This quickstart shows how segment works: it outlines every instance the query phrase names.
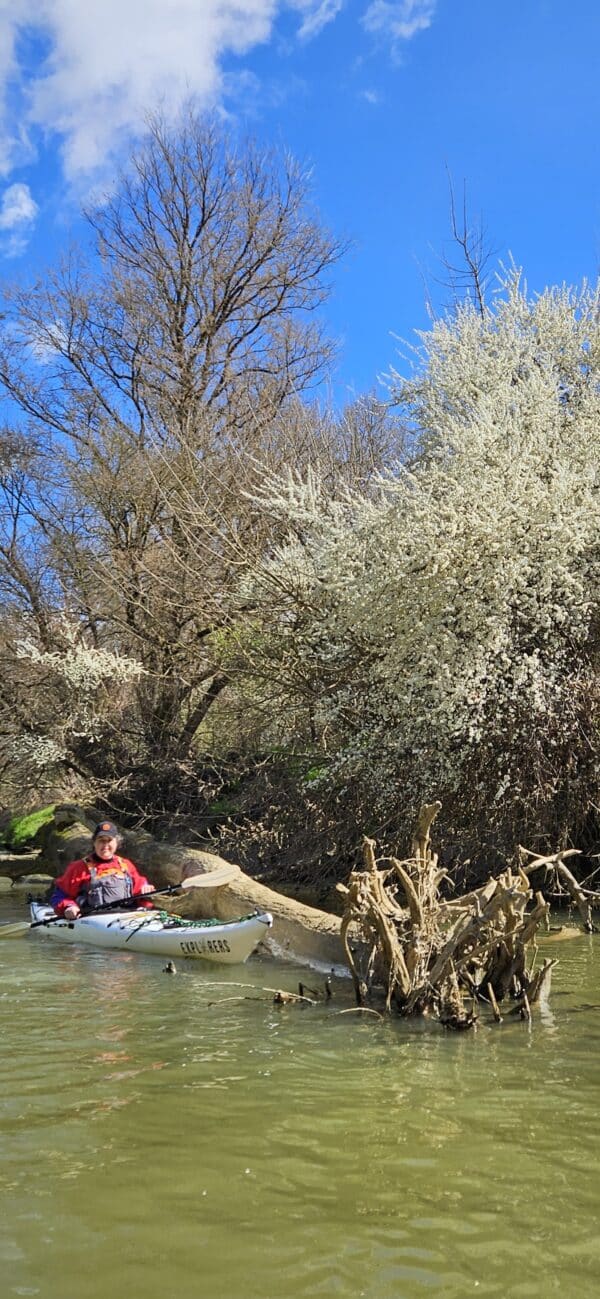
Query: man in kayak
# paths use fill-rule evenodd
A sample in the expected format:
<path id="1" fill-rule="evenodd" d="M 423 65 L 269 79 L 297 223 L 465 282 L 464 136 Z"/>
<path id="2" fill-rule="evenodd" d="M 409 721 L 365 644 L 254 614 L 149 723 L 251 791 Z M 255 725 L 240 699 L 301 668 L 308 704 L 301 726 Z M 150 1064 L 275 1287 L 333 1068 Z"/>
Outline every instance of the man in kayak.
<path id="1" fill-rule="evenodd" d="M 92 853 L 86 857 L 71 862 L 61 876 L 56 879 L 50 900 L 56 914 L 66 919 L 75 919 L 81 914 L 110 903 L 126 902 L 133 894 L 153 892 L 153 886 L 137 869 L 130 860 L 119 855 L 117 851 L 122 841 L 116 826 L 111 821 L 103 821 L 95 828 L 92 839 Z M 152 907 L 150 900 L 140 905 Z"/>

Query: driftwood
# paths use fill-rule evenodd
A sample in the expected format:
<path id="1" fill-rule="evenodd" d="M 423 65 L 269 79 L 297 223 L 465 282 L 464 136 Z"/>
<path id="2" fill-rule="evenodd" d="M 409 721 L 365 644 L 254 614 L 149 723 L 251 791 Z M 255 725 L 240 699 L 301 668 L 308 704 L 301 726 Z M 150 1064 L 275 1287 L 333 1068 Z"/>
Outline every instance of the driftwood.
<path id="1" fill-rule="evenodd" d="M 496 1022 L 502 1022 L 501 1004 L 512 997 L 513 1009 L 529 1020 L 532 1007 L 548 989 L 554 960 L 547 960 L 536 970 L 536 935 L 542 926 L 548 927 L 549 906 L 541 892 L 534 891 L 528 877 L 537 867 L 557 862 L 557 858 L 532 860 L 525 868 L 508 869 L 461 898 L 446 900 L 439 893 L 444 874 L 431 847 L 430 830 L 441 804 L 423 806 L 412 842 L 412 856 L 404 861 L 387 857 L 377 860 L 375 841 L 363 839 L 364 868 L 351 873 L 348 886 L 338 885 L 346 900 L 341 935 L 359 1007 L 383 991 L 386 1012 L 433 1015 L 449 1028 L 472 1028 L 478 1019 L 477 1004 L 487 1004 Z M 578 887 L 560 857 L 559 876 L 573 892 L 585 923 L 589 917 L 588 898 L 576 896 Z"/>
<path id="2" fill-rule="evenodd" d="M 543 868 L 547 876 L 554 880 L 554 884 L 559 894 L 568 893 L 578 909 L 586 932 L 592 933 L 595 929 L 592 919 L 592 906 L 600 904 L 600 892 L 587 889 L 578 882 L 564 862 L 565 857 L 580 855 L 580 851 L 576 849 L 568 849 L 550 856 L 541 857 L 520 846 L 519 853 L 522 860 L 528 856 L 534 859 L 528 863 L 523 865 L 522 869 L 527 875 Z"/>
<path id="3" fill-rule="evenodd" d="M 207 1007 L 220 1006 L 233 1002 L 246 1001 L 264 1001 L 264 996 L 255 994 L 268 994 L 274 1005 L 279 1006 L 290 1005 L 315 1006 L 321 1002 L 328 1002 L 333 998 L 331 982 L 328 977 L 324 982 L 323 992 L 310 988 L 301 983 L 298 984 L 298 994 L 287 990 L 266 987 L 256 988 L 252 984 L 240 983 L 234 984 L 222 981 L 212 982 L 208 986 L 214 987 L 218 986 L 229 987 L 233 986 L 251 989 L 253 995 L 241 994 L 236 994 L 207 1002 Z"/>

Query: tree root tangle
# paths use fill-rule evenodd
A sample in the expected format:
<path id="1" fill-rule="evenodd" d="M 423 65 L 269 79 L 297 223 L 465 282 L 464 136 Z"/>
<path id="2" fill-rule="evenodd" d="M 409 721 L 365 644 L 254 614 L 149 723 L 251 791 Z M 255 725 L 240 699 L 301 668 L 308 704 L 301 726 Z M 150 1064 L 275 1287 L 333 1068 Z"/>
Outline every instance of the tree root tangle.
<path id="1" fill-rule="evenodd" d="M 569 887 L 573 878 L 562 863 L 562 853 L 550 858 L 537 857 L 515 870 L 508 869 L 465 896 L 449 900 L 440 896 L 440 885 L 445 875 L 431 846 L 430 833 L 440 802 L 422 806 L 412 843 L 412 857 L 402 861 L 392 858 L 376 859 L 375 841 L 363 838 L 364 869 L 352 871 L 348 886 L 337 885 L 347 899 L 340 933 L 354 984 L 357 1007 L 384 993 L 385 1010 L 403 1015 L 430 1015 L 449 1028 L 460 1030 L 474 1027 L 479 1017 L 477 1007 L 488 1006 L 495 1022 L 502 1023 L 501 1004 L 509 997 L 514 1001 L 511 1009 L 529 1021 L 532 1008 L 549 989 L 553 960 L 548 959 L 536 970 L 536 935 L 541 926 L 548 927 L 549 906 L 541 892 L 533 890 L 528 877 L 538 867 L 552 868 Z M 587 897 L 576 898 L 584 922 L 590 923 Z"/>

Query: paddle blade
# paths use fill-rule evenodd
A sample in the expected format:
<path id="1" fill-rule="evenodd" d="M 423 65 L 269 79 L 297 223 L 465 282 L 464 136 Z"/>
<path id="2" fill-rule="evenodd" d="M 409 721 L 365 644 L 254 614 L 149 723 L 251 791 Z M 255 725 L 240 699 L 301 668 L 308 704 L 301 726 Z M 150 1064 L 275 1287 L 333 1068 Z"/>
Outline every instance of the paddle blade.
<path id="1" fill-rule="evenodd" d="M 232 881 L 239 873 L 239 868 L 229 863 L 224 863 L 224 865 L 213 870 L 199 874 L 188 876 L 182 880 L 178 887 L 184 890 L 195 888 L 212 888 L 224 886 Z"/>
<path id="2" fill-rule="evenodd" d="M 18 938 L 23 936 L 29 932 L 31 928 L 30 922 L 17 922 L 0 925 L 0 939 L 5 938 Z"/>

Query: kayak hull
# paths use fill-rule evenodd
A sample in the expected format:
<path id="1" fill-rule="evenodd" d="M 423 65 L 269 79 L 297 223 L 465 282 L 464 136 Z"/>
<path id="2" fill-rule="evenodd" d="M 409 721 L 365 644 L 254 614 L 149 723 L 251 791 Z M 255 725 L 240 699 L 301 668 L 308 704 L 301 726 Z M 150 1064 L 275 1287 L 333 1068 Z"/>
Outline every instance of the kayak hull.
<path id="1" fill-rule="evenodd" d="M 147 910 L 125 911 L 83 916 L 73 921 L 57 919 L 52 908 L 41 903 L 32 903 L 30 908 L 34 934 L 46 936 L 54 942 L 90 945 L 96 947 L 138 952 L 164 957 L 201 959 L 228 964 L 244 963 L 267 934 L 272 924 L 272 916 L 266 912 L 231 921 L 187 921 L 183 924 L 172 923 L 178 918 L 161 919 L 160 913 Z"/>

